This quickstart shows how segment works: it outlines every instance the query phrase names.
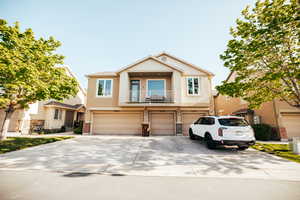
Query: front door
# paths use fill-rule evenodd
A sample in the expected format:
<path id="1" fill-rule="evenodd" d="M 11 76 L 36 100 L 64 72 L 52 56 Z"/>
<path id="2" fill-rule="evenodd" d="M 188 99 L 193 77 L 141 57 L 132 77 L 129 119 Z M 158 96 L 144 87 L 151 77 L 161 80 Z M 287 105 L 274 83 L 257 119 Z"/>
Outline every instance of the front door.
<path id="1" fill-rule="evenodd" d="M 73 127 L 74 112 L 75 111 L 68 110 L 66 111 L 65 122 L 65 126 L 71 128 L 69 127 Z"/>
<path id="2" fill-rule="evenodd" d="M 131 80 L 130 85 L 130 101 L 133 102 L 139 102 L 140 100 L 140 80 Z"/>

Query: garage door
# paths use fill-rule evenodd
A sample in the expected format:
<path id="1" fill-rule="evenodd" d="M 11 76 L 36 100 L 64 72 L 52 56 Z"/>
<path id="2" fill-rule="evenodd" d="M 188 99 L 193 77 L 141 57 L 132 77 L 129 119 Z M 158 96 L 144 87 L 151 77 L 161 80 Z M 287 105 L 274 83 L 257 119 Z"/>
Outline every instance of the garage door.
<path id="1" fill-rule="evenodd" d="M 99 113 L 93 115 L 93 128 L 92 130 L 93 134 L 104 134 L 123 135 L 121 134 L 128 135 L 132 135 L 141 134 L 142 114 L 140 113 Z"/>
<path id="2" fill-rule="evenodd" d="M 282 118 L 282 122 L 284 127 L 286 128 L 287 134 L 289 138 L 297 136 L 300 137 L 300 115 L 283 115 Z"/>
<path id="3" fill-rule="evenodd" d="M 175 128 L 174 113 L 151 113 L 151 121 L 150 119 L 151 127 L 151 134 L 154 135 L 174 135 L 175 133 Z"/>
<path id="4" fill-rule="evenodd" d="M 191 124 L 205 114 L 199 113 L 183 113 L 182 115 L 183 131 L 183 135 L 187 136 L 188 134 L 189 127 Z"/>

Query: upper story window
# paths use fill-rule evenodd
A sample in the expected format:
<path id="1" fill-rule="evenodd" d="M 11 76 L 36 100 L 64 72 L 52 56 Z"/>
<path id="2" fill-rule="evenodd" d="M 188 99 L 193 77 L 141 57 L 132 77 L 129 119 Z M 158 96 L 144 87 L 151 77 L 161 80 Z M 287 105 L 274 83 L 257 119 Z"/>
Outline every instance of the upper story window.
<path id="1" fill-rule="evenodd" d="M 111 79 L 98 79 L 97 82 L 97 87 L 96 96 L 99 97 L 110 97 L 112 96 L 113 80 Z"/>
<path id="2" fill-rule="evenodd" d="M 62 110 L 60 109 L 55 109 L 54 114 L 54 119 L 57 120 L 61 120 L 62 118 Z"/>
<path id="3" fill-rule="evenodd" d="M 147 94 L 149 97 L 152 96 L 165 96 L 165 80 L 160 80 L 156 79 L 158 80 L 147 80 Z"/>
<path id="4" fill-rule="evenodd" d="M 200 78 L 198 77 L 191 77 L 187 78 L 187 89 L 188 95 L 199 95 L 200 93 Z"/>

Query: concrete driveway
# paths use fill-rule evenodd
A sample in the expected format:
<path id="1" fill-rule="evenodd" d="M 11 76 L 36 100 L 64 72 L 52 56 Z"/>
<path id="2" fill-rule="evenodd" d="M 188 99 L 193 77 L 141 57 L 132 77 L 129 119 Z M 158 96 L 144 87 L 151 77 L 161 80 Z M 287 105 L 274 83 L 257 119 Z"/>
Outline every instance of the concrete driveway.
<path id="1" fill-rule="evenodd" d="M 124 175 L 163 176 L 204 177 L 219 177 L 244 178 L 293 180 L 300 181 L 300 164 L 296 163 L 267 154 L 250 149 L 245 151 L 239 151 L 235 149 L 228 149 L 208 150 L 202 142 L 198 141 L 192 141 L 185 137 L 153 137 L 145 138 L 139 137 L 83 136 L 71 139 L 8 153 L 0 155 L 0 171 L 7 170 L 42 170 L 60 172 L 72 176 L 91 173 L 103 174 Z"/>

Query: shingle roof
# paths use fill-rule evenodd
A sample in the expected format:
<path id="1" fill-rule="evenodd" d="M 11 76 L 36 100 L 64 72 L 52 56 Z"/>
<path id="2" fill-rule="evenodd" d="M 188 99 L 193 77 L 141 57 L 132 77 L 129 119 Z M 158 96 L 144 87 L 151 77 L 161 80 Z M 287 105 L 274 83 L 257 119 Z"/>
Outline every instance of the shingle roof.
<path id="1" fill-rule="evenodd" d="M 43 105 L 48 106 L 54 106 L 67 108 L 76 110 L 82 107 L 84 105 L 82 104 L 74 104 L 76 105 L 67 104 L 55 101 L 51 101 Z"/>
<path id="2" fill-rule="evenodd" d="M 87 77 L 100 76 L 115 76 L 118 74 L 115 72 L 96 72 L 98 73 L 94 73 L 86 75 Z"/>

